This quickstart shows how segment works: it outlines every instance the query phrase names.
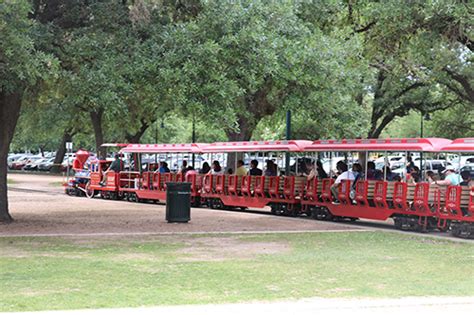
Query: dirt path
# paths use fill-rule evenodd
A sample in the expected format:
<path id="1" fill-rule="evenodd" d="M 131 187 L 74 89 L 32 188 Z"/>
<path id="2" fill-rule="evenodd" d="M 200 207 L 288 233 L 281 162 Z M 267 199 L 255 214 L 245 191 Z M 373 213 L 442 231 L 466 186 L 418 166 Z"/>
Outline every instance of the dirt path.
<path id="1" fill-rule="evenodd" d="M 14 181 L 9 192 L 10 209 L 15 222 L 8 225 L 0 225 L 0 236 L 21 235 L 98 235 L 145 234 L 239 232 L 254 232 L 283 231 L 287 232 L 310 231 L 354 231 L 366 230 L 366 228 L 312 220 L 304 220 L 296 218 L 279 217 L 261 214 L 192 208 L 190 224 L 170 224 L 165 221 L 165 209 L 164 205 L 133 203 L 118 201 L 72 197 L 63 194 L 63 188 L 58 185 L 63 179 L 62 177 L 18 174 L 10 174 L 9 178 Z"/>

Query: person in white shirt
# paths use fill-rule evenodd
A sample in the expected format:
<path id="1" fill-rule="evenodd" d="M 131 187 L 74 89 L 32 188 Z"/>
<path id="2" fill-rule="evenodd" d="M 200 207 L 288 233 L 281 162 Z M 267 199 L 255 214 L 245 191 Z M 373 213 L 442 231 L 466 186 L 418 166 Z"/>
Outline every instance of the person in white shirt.
<path id="1" fill-rule="evenodd" d="M 355 178 L 354 174 L 352 171 L 348 170 L 348 168 L 347 164 L 342 161 L 339 161 L 336 166 L 337 169 L 340 174 L 336 179 L 334 184 L 330 188 L 334 198 L 333 204 L 339 204 L 338 197 L 338 193 L 339 187 L 341 184 L 342 180 L 354 180 Z"/>
<path id="2" fill-rule="evenodd" d="M 209 173 L 213 175 L 217 175 L 224 174 L 224 171 L 220 165 L 220 163 L 216 160 L 214 161 L 213 161 L 210 172 Z"/>

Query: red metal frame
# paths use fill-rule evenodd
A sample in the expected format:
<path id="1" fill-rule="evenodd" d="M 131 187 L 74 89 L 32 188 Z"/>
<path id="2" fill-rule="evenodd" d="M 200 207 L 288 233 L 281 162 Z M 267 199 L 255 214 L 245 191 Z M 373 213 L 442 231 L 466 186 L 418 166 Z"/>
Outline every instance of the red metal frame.
<path id="1" fill-rule="evenodd" d="M 374 202 L 376 207 L 379 208 L 389 208 L 389 206 L 387 202 L 388 184 L 387 182 L 383 181 L 377 181 L 375 182 L 374 193 Z"/>
<path id="2" fill-rule="evenodd" d="M 355 197 L 355 202 L 360 206 L 368 206 L 368 182 L 364 180 L 358 180 L 356 184 L 355 191 L 356 192 Z"/>
<path id="3" fill-rule="evenodd" d="M 332 193 L 330 188 L 334 183 L 335 181 L 336 180 L 327 178 L 322 180 L 322 185 L 321 200 L 326 203 L 330 203 L 334 200 L 333 199 Z"/>
<path id="4" fill-rule="evenodd" d="M 341 204 L 348 205 L 352 204 L 351 203 L 350 194 L 352 182 L 351 180 L 342 180 L 338 188 L 338 198 Z"/>
<path id="5" fill-rule="evenodd" d="M 406 211 L 409 207 L 409 205 L 407 201 L 407 184 L 402 182 L 396 182 L 394 186 L 393 202 L 396 209 L 400 211 Z"/>
<path id="6" fill-rule="evenodd" d="M 430 187 L 430 183 L 417 183 L 415 187 L 414 202 L 413 200 L 412 208 L 416 213 L 417 214 L 422 215 L 420 216 L 430 215 L 430 206 L 429 201 Z"/>

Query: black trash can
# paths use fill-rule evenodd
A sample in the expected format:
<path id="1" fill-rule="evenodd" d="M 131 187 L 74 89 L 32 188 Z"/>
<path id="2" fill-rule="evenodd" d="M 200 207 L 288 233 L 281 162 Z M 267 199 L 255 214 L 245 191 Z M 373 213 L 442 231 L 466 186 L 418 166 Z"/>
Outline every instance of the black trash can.
<path id="1" fill-rule="evenodd" d="M 191 188 L 191 183 L 181 182 L 166 182 L 167 188 L 166 215 L 166 219 L 168 223 L 177 222 L 182 222 L 187 223 L 190 219 Z"/>

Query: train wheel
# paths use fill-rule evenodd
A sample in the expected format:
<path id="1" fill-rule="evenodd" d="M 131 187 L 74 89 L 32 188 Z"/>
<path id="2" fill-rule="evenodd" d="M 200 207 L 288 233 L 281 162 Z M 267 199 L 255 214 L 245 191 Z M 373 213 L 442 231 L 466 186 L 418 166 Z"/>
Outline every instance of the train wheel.
<path id="1" fill-rule="evenodd" d="M 460 227 L 458 223 L 456 223 L 451 225 L 451 235 L 455 237 L 459 237 L 461 232 L 460 229 Z"/>
<path id="2" fill-rule="evenodd" d="M 86 185 L 85 190 L 86 197 L 90 199 L 94 197 L 95 193 L 94 189 L 91 189 L 90 187 L 90 183 L 89 181 Z"/>
<path id="3" fill-rule="evenodd" d="M 394 217 L 396 218 L 393 218 L 394 222 L 394 225 L 396 229 L 402 230 L 402 219 L 398 217 Z"/>

